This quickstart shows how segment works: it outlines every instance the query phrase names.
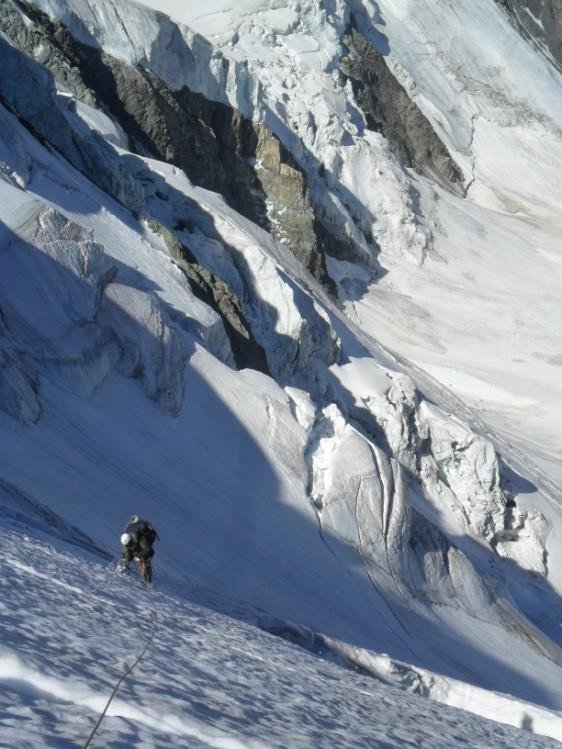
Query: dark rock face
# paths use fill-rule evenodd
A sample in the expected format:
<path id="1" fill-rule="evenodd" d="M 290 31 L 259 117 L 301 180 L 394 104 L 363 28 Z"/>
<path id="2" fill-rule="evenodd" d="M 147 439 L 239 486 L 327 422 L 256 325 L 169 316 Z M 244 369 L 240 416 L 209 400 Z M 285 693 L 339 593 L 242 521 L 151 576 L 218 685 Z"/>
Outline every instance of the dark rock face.
<path id="1" fill-rule="evenodd" d="M 430 122 L 411 99 L 396 79 L 386 64 L 383 56 L 357 29 L 352 18 L 350 29 L 344 40 L 348 53 L 341 59 L 341 71 L 351 82 L 357 103 L 363 112 L 368 128 L 380 133 L 387 139 L 395 155 L 401 163 L 459 193 L 463 178 L 462 173 L 433 129 Z"/>
<path id="2" fill-rule="evenodd" d="M 9 110 L 13 111 L 40 140 L 57 149 L 78 170 L 90 178 L 103 190 L 136 214 L 141 209 L 144 198 L 142 190 L 112 147 L 97 133 L 83 132 L 72 128 L 57 102 L 56 88 L 51 74 L 43 67 L 9 44 L 0 35 L 0 58 L 2 62 L 2 74 L 0 78 L 0 100 Z"/>
<path id="3" fill-rule="evenodd" d="M 177 239 L 174 234 L 161 224 L 152 220 L 148 222 L 151 228 L 162 237 L 171 256 L 186 276 L 195 295 L 218 313 L 221 318 L 230 342 L 237 368 L 252 368 L 271 375 L 265 353 L 254 337 L 244 315 L 239 299 L 230 287 L 198 262 L 193 254 L 185 244 Z"/>
<path id="4" fill-rule="evenodd" d="M 308 191 L 305 175 L 276 137 L 262 125 L 254 123 L 226 105 L 211 101 L 185 87 L 179 91 L 173 91 L 160 79 L 146 70 L 123 63 L 97 49 L 78 42 L 62 24 L 53 22 L 41 12 L 21 1 L 17 6 L 34 24 L 26 24 L 8 0 L 0 0 L 0 27 L 17 47 L 45 66 L 80 99 L 105 111 L 117 120 L 128 136 L 131 150 L 171 163 L 183 169 L 194 184 L 219 193 L 240 213 L 264 228 L 289 247 L 301 262 L 330 292 L 335 294 L 335 285 L 328 275 L 320 238 L 316 234 L 317 219 Z"/>
<path id="5" fill-rule="evenodd" d="M 0 54 L 4 72 L 0 79 L 0 101 L 13 112 L 30 131 L 48 147 L 55 149 L 77 169 L 139 218 L 148 222 L 160 219 L 162 211 L 169 236 L 174 241 L 174 231 L 185 232 L 191 225 L 209 238 L 224 243 L 222 235 L 216 231 L 212 217 L 192 199 L 170 187 L 161 176 L 136 156 L 119 153 L 102 137 L 82 124 L 64 98 L 58 97 L 52 73 L 8 43 L 0 35 Z M 193 255 L 184 244 L 172 241 L 169 250 L 192 283 L 192 288 L 219 313 L 231 338 L 231 347 L 240 366 L 252 366 L 272 375 L 282 384 L 308 381 L 315 362 L 322 361 L 329 365 L 339 357 L 339 342 L 329 323 L 315 308 L 313 300 L 303 293 L 298 302 L 303 325 L 292 335 L 276 332 L 277 310 L 263 301 L 254 285 L 248 280 L 252 274 L 240 253 L 233 261 L 241 279 L 242 295 L 239 299 L 225 282 L 193 260 Z M 173 360 L 181 359 L 185 352 L 173 349 L 166 361 L 164 387 L 149 388 L 148 395 L 161 403 L 173 414 L 178 407 L 179 380 L 174 375 Z M 136 358 L 127 357 L 120 366 L 125 376 L 136 376 Z M 115 282 L 110 288 L 117 296 L 128 293 L 126 287 Z M 109 303 L 122 309 L 123 305 L 110 298 Z M 267 347 L 267 363 L 262 345 Z"/>
<path id="6" fill-rule="evenodd" d="M 269 204 L 269 218 L 270 230 L 280 241 L 293 248 L 294 253 L 300 261 L 330 292 L 335 293 L 335 286 L 327 274 L 324 255 L 321 250 L 315 226 L 316 222 L 315 213 L 309 197 L 305 177 L 289 153 L 277 139 L 264 126 L 256 126 L 257 138 L 255 149 L 256 179 Z M 293 242 L 295 235 L 299 237 L 298 243 Z"/>
<path id="7" fill-rule="evenodd" d="M 558 68 L 562 70 L 562 3 L 558 0 L 495 0 L 507 11 L 515 25 L 523 36 L 533 42 L 541 51 L 548 51 L 550 58 L 554 61 Z"/>
<path id="8" fill-rule="evenodd" d="M 42 65 L 55 72 L 56 76 L 69 90 L 73 92 L 83 101 L 92 106 L 99 106 L 99 102 L 86 85 L 78 67 L 71 40 L 63 27 L 50 21 L 43 13 L 32 6 L 17 1 L 0 0 L 0 29 L 15 47 L 27 53 Z M 24 16 L 32 22 L 26 24 L 23 19 Z"/>

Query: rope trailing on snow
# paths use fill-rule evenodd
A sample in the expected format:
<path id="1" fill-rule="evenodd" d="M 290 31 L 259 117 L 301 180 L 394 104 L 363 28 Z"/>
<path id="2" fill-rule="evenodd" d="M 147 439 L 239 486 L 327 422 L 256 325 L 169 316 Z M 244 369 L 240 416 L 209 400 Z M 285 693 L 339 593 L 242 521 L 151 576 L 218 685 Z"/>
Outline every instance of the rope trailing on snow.
<path id="1" fill-rule="evenodd" d="M 132 672 L 140 662 L 144 656 L 152 642 L 157 629 L 158 619 L 158 612 L 156 608 L 154 610 L 153 624 L 151 633 L 142 651 L 131 666 L 124 672 L 115 685 L 112 692 L 89 737 L 84 745 L 83 749 L 87 749 L 90 745 L 97 731 L 106 715 L 108 709 L 118 690 L 123 682 Z"/>

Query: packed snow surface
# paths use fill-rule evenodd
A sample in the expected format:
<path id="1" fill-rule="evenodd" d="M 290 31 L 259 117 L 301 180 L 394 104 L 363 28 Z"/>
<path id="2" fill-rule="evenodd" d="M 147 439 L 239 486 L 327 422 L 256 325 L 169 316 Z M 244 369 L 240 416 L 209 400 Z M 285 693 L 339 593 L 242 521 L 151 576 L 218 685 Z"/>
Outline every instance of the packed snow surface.
<path id="1" fill-rule="evenodd" d="M 554 742 L 417 697 L 358 674 L 245 623 L 234 611 L 227 615 L 207 606 L 210 593 L 188 586 L 180 600 L 162 580 L 157 590 L 149 591 L 132 577 L 121 577 L 96 555 L 48 538 L 44 528 L 32 527 L 11 515 L 3 497 L 1 593 L 2 639 L 0 646 L 0 745 L 22 749 L 84 745 L 120 676 L 131 666 L 154 630 L 153 638 L 144 658 L 117 692 L 91 746 L 120 747 L 215 747 L 225 749 L 258 749 L 278 747 L 421 746 L 449 747 L 465 745 L 465 735 L 481 747 L 507 747 L 524 744 L 531 748 L 555 746 Z M 532 723 L 532 705 L 526 721 Z"/>

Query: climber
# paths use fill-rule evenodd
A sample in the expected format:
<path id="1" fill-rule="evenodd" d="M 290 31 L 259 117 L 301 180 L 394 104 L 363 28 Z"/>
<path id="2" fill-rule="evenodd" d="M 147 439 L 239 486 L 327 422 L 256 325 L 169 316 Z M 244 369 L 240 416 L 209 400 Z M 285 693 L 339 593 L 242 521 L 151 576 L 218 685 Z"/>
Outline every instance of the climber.
<path id="1" fill-rule="evenodd" d="M 154 555 L 153 544 L 159 537 L 156 531 L 149 522 L 136 515 L 132 515 L 128 521 L 120 540 L 122 545 L 122 558 L 119 564 L 119 569 L 123 571 L 127 570 L 130 563 L 133 560 L 139 563 L 139 572 L 142 579 L 147 583 L 152 583 L 152 569 L 151 560 Z"/>

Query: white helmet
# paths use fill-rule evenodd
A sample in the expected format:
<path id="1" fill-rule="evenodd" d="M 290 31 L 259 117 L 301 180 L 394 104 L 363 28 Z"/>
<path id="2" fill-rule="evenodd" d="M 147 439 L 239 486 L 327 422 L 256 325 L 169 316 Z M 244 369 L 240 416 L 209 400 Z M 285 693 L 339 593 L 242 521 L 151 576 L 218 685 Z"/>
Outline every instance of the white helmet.
<path id="1" fill-rule="evenodd" d="M 126 546 L 130 543 L 131 539 L 131 536 L 127 533 L 123 533 L 121 536 L 120 540 L 122 545 Z"/>

